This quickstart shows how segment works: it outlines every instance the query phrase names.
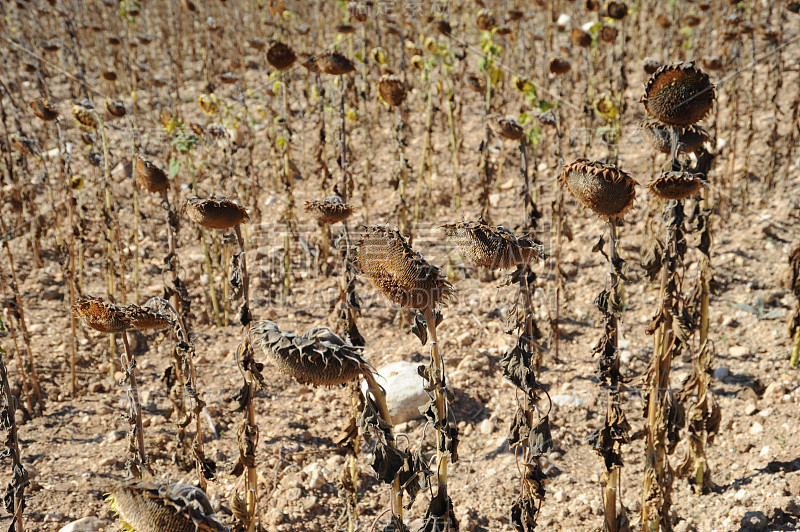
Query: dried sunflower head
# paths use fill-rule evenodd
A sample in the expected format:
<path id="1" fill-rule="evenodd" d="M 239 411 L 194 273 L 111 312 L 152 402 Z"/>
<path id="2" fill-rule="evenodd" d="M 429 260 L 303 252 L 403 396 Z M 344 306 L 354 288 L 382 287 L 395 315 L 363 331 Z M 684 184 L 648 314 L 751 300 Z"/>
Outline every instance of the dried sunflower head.
<path id="1" fill-rule="evenodd" d="M 162 484 L 143 480 L 131 479 L 119 483 L 112 487 L 107 497 L 111 510 L 117 513 L 124 526 L 139 532 L 221 532 L 229 530 L 216 519 L 211 504 L 204 492 L 198 488 L 185 484 Z"/>
<path id="2" fill-rule="evenodd" d="M 353 212 L 353 205 L 344 203 L 339 196 L 333 196 L 320 200 L 314 200 L 306 201 L 304 210 L 321 224 L 330 224 L 340 222 L 346 220 Z"/>
<path id="3" fill-rule="evenodd" d="M 169 186 L 169 181 L 166 173 L 153 163 L 143 157 L 139 156 L 136 161 L 135 168 L 135 178 L 138 184 L 144 189 L 151 193 L 159 193 L 168 190 Z"/>
<path id="4" fill-rule="evenodd" d="M 553 74 L 558 75 L 562 75 L 567 73 L 571 68 L 571 64 L 567 59 L 560 57 L 555 57 L 550 60 L 549 65 L 549 71 Z"/>
<path id="5" fill-rule="evenodd" d="M 132 329 L 133 326 L 127 313 L 122 307 L 95 297 L 87 296 L 76 301 L 71 308 L 72 313 L 81 319 L 85 325 L 102 333 L 117 333 Z"/>
<path id="6" fill-rule="evenodd" d="M 510 140 L 520 140 L 525 134 L 523 127 L 514 120 L 510 118 L 500 118 L 497 123 L 498 127 L 497 128 L 498 133 L 503 137 Z"/>
<path id="7" fill-rule="evenodd" d="M 403 236 L 397 230 L 389 230 L 381 226 L 372 226 L 365 229 L 357 246 L 356 255 L 356 265 L 367 278 L 371 284 L 390 300 L 405 307 L 424 309 L 438 305 L 446 305 L 455 295 L 455 290 L 451 283 L 443 276 L 441 270 L 431 265 L 418 253 L 414 251 Z"/>
<path id="8" fill-rule="evenodd" d="M 620 20 L 626 17 L 628 13 L 627 5 L 623 2 L 614 1 L 610 1 L 605 5 L 604 10 L 604 15 L 616 20 Z"/>
<path id="9" fill-rule="evenodd" d="M 712 106 L 715 98 L 714 87 L 710 82 L 708 75 L 695 67 L 692 61 L 662 66 L 652 76 L 647 83 L 645 89 L 645 94 L 641 100 L 650 116 L 667 125 L 686 127 L 699 121 L 708 113 Z"/>
<path id="10" fill-rule="evenodd" d="M 279 70 L 285 70 L 291 67 L 297 59 L 297 56 L 291 48 L 285 44 L 275 40 L 267 52 L 267 60 L 270 65 Z"/>
<path id="11" fill-rule="evenodd" d="M 46 121 L 53 121 L 59 118 L 59 114 L 45 98 L 40 98 L 33 101 L 29 104 L 35 116 Z"/>
<path id="12" fill-rule="evenodd" d="M 643 131 L 649 143 L 659 152 L 669 154 L 671 151 L 672 133 L 668 127 L 664 126 L 655 120 L 648 120 L 642 124 Z M 693 125 L 685 128 L 678 128 L 678 138 L 677 139 L 679 152 L 692 153 L 700 149 L 709 138 L 708 132 L 704 129 L 698 126 Z"/>
<path id="13" fill-rule="evenodd" d="M 283 372 L 295 378 L 299 383 L 327 386 L 341 385 L 358 377 L 368 366 L 359 353 L 359 348 L 349 345 L 341 338 L 326 328 L 313 328 L 301 336 L 280 330 L 275 322 L 265 320 L 251 323 L 248 335 L 250 343 L 259 353 L 267 358 Z"/>
<path id="14" fill-rule="evenodd" d="M 117 100 L 108 100 L 106 103 L 106 109 L 110 115 L 119 118 L 124 117 L 127 113 L 126 107 L 121 101 Z"/>
<path id="15" fill-rule="evenodd" d="M 609 218 L 621 218 L 632 207 L 635 194 L 636 182 L 627 174 L 615 166 L 585 159 L 579 159 L 574 162 L 564 166 L 560 175 L 560 181 L 578 200 L 581 204 L 601 216 Z"/>
<path id="16" fill-rule="evenodd" d="M 99 126 L 99 123 L 94 110 L 79 104 L 73 106 L 72 112 L 74 119 L 81 129 L 87 132 L 91 132 L 96 131 Z"/>
<path id="17" fill-rule="evenodd" d="M 341 54 L 337 52 L 327 52 L 316 56 L 316 64 L 319 70 L 324 73 L 334 75 L 343 75 L 354 71 L 355 67 L 352 61 Z"/>
<path id="18" fill-rule="evenodd" d="M 206 199 L 204 199 L 194 196 L 187 199 L 182 209 L 184 214 L 190 219 L 196 223 L 204 227 L 214 229 L 229 229 L 241 223 L 248 221 L 248 216 L 246 211 L 243 207 L 222 195 L 216 195 Z"/>
<path id="19" fill-rule="evenodd" d="M 174 325 L 173 319 L 168 315 L 148 306 L 132 305 L 125 306 L 123 310 L 130 324 L 137 329 L 142 330 L 159 330 L 171 327 Z"/>
<path id="20" fill-rule="evenodd" d="M 579 28 L 573 28 L 570 35 L 570 40 L 573 45 L 584 48 L 588 48 L 591 44 L 593 39 L 591 34 Z"/>
<path id="21" fill-rule="evenodd" d="M 407 92 L 404 82 L 400 76 L 392 75 L 385 75 L 381 77 L 379 84 L 379 92 L 382 98 L 390 105 L 395 107 L 401 105 L 405 100 Z"/>
<path id="22" fill-rule="evenodd" d="M 598 36 L 600 40 L 606 43 L 610 44 L 615 42 L 618 35 L 618 30 L 615 26 L 605 25 L 600 28 Z"/>
<path id="23" fill-rule="evenodd" d="M 686 172 L 671 171 L 662 173 L 659 177 L 653 180 L 648 186 L 649 191 L 657 197 L 668 200 L 683 200 L 697 193 L 706 182 L 696 175 Z"/>
<path id="24" fill-rule="evenodd" d="M 476 25 L 479 30 L 484 31 L 490 31 L 497 26 L 495 17 L 492 14 L 485 10 L 481 10 L 476 19 Z"/>
<path id="25" fill-rule="evenodd" d="M 491 269 L 510 268 L 529 261 L 533 258 L 546 258 L 543 246 L 530 239 L 518 238 L 507 228 L 500 226 L 491 226 L 482 221 L 473 222 L 469 221 L 446 225 L 442 226 L 447 236 L 454 240 L 463 255 L 477 266 Z"/>

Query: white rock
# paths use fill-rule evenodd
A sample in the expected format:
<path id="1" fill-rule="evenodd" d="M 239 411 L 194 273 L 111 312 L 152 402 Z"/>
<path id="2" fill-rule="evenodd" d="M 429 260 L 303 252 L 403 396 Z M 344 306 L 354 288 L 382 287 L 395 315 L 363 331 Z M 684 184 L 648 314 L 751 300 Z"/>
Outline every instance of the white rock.
<path id="1" fill-rule="evenodd" d="M 751 401 L 745 406 L 744 411 L 745 415 L 752 415 L 757 411 L 757 407 L 754 401 Z"/>
<path id="2" fill-rule="evenodd" d="M 718 366 L 714 371 L 714 378 L 721 381 L 728 377 L 730 374 L 730 372 L 728 368 L 724 366 Z"/>
<path id="3" fill-rule="evenodd" d="M 769 446 L 764 446 L 759 453 L 761 457 L 769 456 L 770 448 Z"/>
<path id="4" fill-rule="evenodd" d="M 750 356 L 750 349 L 744 346 L 731 346 L 729 349 L 729 356 L 738 358 Z"/>
<path id="5" fill-rule="evenodd" d="M 760 423 L 756 422 L 751 427 L 749 432 L 754 435 L 762 432 L 763 431 L 763 427 Z"/>
<path id="6" fill-rule="evenodd" d="M 564 31 L 571 26 L 571 17 L 563 12 L 559 16 L 556 22 L 556 26 L 560 31 Z"/>
<path id="7" fill-rule="evenodd" d="M 388 408 L 394 424 L 403 423 L 412 419 L 418 419 L 422 417 L 418 409 L 428 401 L 428 396 L 423 387 L 423 380 L 417 372 L 417 368 L 419 364 L 406 362 L 396 362 L 378 369 L 379 376 L 378 381 L 385 390 Z"/>
<path id="8" fill-rule="evenodd" d="M 560 490 L 554 494 L 553 499 L 556 503 L 562 503 L 566 501 L 567 497 L 563 490 Z"/>
<path id="9" fill-rule="evenodd" d="M 485 419 L 480 423 L 479 430 L 481 434 L 486 435 L 492 434 L 495 430 L 495 426 L 494 422 L 490 419 Z"/>
<path id="10" fill-rule="evenodd" d="M 114 443 L 122 439 L 126 436 L 126 431 L 122 430 L 116 430 L 109 433 L 106 438 L 106 443 Z"/>
<path id="11" fill-rule="evenodd" d="M 585 402 L 582 398 L 572 395 L 554 395 L 550 397 L 554 404 L 560 407 L 580 408 L 585 406 Z"/>
<path id="12" fill-rule="evenodd" d="M 103 521 L 95 517 L 84 517 L 84 518 L 71 522 L 59 530 L 59 532 L 98 532 L 104 525 Z"/>
<path id="13" fill-rule="evenodd" d="M 780 401 L 786 392 L 786 391 L 782 383 L 778 381 L 774 381 L 767 386 L 764 392 L 763 397 L 764 399 L 769 401 L 776 402 Z"/>

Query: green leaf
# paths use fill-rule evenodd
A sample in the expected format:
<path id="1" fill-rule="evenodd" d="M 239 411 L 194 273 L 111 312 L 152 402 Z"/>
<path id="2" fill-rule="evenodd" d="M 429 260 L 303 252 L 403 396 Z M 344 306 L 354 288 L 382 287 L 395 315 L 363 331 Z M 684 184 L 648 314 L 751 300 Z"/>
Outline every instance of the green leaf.
<path id="1" fill-rule="evenodd" d="M 169 160 L 168 174 L 168 178 L 171 180 L 176 177 L 180 170 L 180 161 L 174 157 Z"/>
<path id="2" fill-rule="evenodd" d="M 522 112 L 519 116 L 518 120 L 519 124 L 523 126 L 527 124 L 530 120 L 530 117 L 528 113 Z"/>

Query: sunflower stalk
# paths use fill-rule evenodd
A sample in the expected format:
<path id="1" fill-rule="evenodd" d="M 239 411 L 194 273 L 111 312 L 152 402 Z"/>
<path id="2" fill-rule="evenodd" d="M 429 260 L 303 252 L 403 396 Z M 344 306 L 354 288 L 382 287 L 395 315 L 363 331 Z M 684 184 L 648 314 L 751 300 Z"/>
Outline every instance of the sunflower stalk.
<path id="1" fill-rule="evenodd" d="M 128 466 L 135 478 L 142 478 L 142 469 L 150 472 L 144 442 L 141 408 L 139 395 L 135 371 L 135 361 L 134 356 L 130 348 L 126 331 L 121 331 L 121 337 L 124 349 L 121 358 L 121 363 L 124 374 L 124 381 L 128 383 L 128 387 L 127 394 L 130 408 L 132 411 L 128 413 L 134 435 L 129 434 L 129 438 L 135 435 L 136 445 L 135 452 L 131 449 L 134 458 L 128 462 Z M 111 334 L 112 342 L 115 335 Z M 135 459 L 138 454 L 138 463 Z"/>
<path id="2" fill-rule="evenodd" d="M 5 350 L 0 347 L 0 388 L 2 392 L 2 402 L 5 413 L 2 424 L 6 431 L 5 446 L 4 452 L 12 459 L 12 479 L 7 488 L 5 494 L 6 507 L 12 512 L 12 519 L 7 531 L 24 532 L 23 515 L 25 505 L 24 492 L 29 483 L 29 477 L 28 472 L 22 462 L 19 444 L 18 430 L 16 425 L 15 414 L 18 405 L 17 398 L 11 393 L 7 370 L 3 357 Z M 0 319 L 0 331 L 4 329 L 2 321 Z"/>
<path id="3" fill-rule="evenodd" d="M 8 230 L 4 220 L 2 212 L 0 210 L 0 231 L 2 231 L 3 246 L 5 249 L 8 260 L 7 264 L 11 273 L 11 281 L 10 288 L 15 300 L 18 317 L 19 326 L 24 344 L 28 355 L 33 393 L 36 402 L 35 407 L 29 414 L 36 412 L 41 413 L 44 411 L 44 401 L 41 392 L 34 354 L 31 346 L 30 335 L 26 323 L 23 301 L 18 288 L 19 284 L 16 273 L 14 261 L 8 240 L 9 236 Z"/>

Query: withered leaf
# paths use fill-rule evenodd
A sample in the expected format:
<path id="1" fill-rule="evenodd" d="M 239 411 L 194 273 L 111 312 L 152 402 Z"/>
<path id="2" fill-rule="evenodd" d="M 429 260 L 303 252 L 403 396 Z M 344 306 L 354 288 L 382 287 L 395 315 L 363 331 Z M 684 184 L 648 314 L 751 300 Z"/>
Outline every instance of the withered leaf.
<path id="1" fill-rule="evenodd" d="M 512 505 L 510 519 L 515 531 L 518 532 L 532 532 L 536 527 L 536 518 L 538 513 L 538 509 L 534 499 L 525 497 L 521 497 Z"/>
<path id="2" fill-rule="evenodd" d="M 413 453 L 409 453 L 405 455 L 403 465 L 398 474 L 400 484 L 409 497 L 409 502 L 404 506 L 408 509 L 411 508 L 419 492 L 428 488 L 428 477 L 431 473 L 426 467 L 420 451 Z"/>
<path id="3" fill-rule="evenodd" d="M 452 502 L 446 491 L 445 486 L 440 486 L 437 495 L 433 497 L 425 514 L 423 526 L 419 532 L 438 532 L 446 530 L 456 532 L 459 530 L 459 525 L 455 515 Z"/>
<path id="4" fill-rule="evenodd" d="M 605 238 L 601 235 L 591 250 L 593 252 L 597 252 L 601 253 L 606 260 L 610 260 L 608 256 L 604 249 L 605 245 Z"/>
<path id="5" fill-rule="evenodd" d="M 235 403 L 235 406 L 230 409 L 233 412 L 242 412 L 247 406 L 249 402 L 250 392 L 250 383 L 246 383 L 231 397 L 231 401 Z"/>
<path id="6" fill-rule="evenodd" d="M 391 484 L 404 466 L 408 457 L 408 453 L 397 449 L 382 442 L 379 442 L 376 447 L 371 465 L 377 477 L 384 483 Z"/>
<path id="7" fill-rule="evenodd" d="M 411 328 L 411 332 L 418 337 L 421 342 L 423 346 L 427 343 L 427 326 L 426 321 L 423 315 L 416 313 L 414 319 L 414 323 Z"/>
<path id="8" fill-rule="evenodd" d="M 648 247 L 643 256 L 641 261 L 641 265 L 645 271 L 650 281 L 654 281 L 657 277 L 661 270 L 664 249 L 660 240 L 654 238 L 652 245 Z"/>
<path id="9" fill-rule="evenodd" d="M 449 424 L 444 428 L 443 439 L 443 446 L 442 451 L 449 453 L 451 463 L 458 463 L 458 451 L 459 435 L 457 426 Z"/>
<path id="10" fill-rule="evenodd" d="M 553 451 L 554 447 L 549 422 L 549 416 L 544 416 L 535 427 L 531 430 L 528 438 L 529 442 L 529 448 L 534 456 L 547 454 Z"/>
<path id="11" fill-rule="evenodd" d="M 503 375 L 512 383 L 530 396 L 533 397 L 538 386 L 533 368 L 534 367 L 533 356 L 528 347 L 527 342 L 520 338 L 516 345 L 506 351 L 501 359 L 500 364 L 503 369 Z"/>

